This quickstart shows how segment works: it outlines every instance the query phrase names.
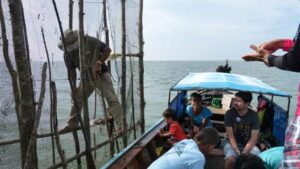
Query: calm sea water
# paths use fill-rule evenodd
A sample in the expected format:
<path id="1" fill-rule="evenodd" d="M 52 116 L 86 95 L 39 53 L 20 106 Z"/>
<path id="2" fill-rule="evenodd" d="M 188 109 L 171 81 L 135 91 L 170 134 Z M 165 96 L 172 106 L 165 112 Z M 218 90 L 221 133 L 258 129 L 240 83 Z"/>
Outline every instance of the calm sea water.
<path id="1" fill-rule="evenodd" d="M 214 72 L 217 67 L 226 62 L 220 61 L 144 61 L 145 71 L 144 77 L 146 108 L 145 112 L 146 128 L 150 127 L 160 119 L 162 118 L 162 112 L 167 108 L 169 89 L 177 82 L 190 72 Z M 296 100 L 298 84 L 300 80 L 300 74 L 267 67 L 263 63 L 236 61 L 230 61 L 229 64 L 232 68 L 232 73 L 247 75 L 255 77 L 278 89 L 282 90 L 292 95 L 290 115 L 293 115 L 296 105 Z M 15 139 L 19 137 L 15 114 L 13 106 L 13 98 L 9 74 L 3 62 L 0 65 L 0 103 L 1 107 L 0 118 L 0 141 Z M 70 111 L 70 94 L 69 85 L 67 79 L 65 67 L 63 62 L 59 62 L 52 65 L 52 76 L 56 83 L 58 94 L 58 111 L 59 128 L 64 124 Z M 5 147 L 0 153 L 0 168 L 20 168 L 19 147 L 14 144 Z M 51 140 L 48 138 L 38 140 L 39 158 L 41 169 L 51 165 Z M 45 133 L 49 132 L 50 103 L 49 98 L 48 91 L 46 91 L 46 95 L 44 103 L 43 111 L 39 127 L 39 133 Z M 68 157 L 74 154 L 72 137 L 69 135 L 63 135 L 61 139 Z M 41 63 L 32 63 L 32 67 L 35 81 L 34 88 L 39 91 L 40 81 Z M 274 97 L 274 100 L 285 109 L 287 106 L 287 98 Z M 100 153 L 105 153 L 105 158 L 97 159 L 98 165 L 109 158 L 109 153 L 106 151 Z M 93 112 L 93 97 L 90 97 L 90 112 Z M 96 137 L 99 142 L 107 137 L 100 134 Z M 102 111 L 98 109 L 96 117 L 104 117 L 101 114 Z M 35 98 L 39 97 L 39 92 L 37 90 Z M 139 73 L 135 72 L 135 79 Z M 105 134 L 105 128 L 101 131 Z M 116 79 L 116 75 L 112 76 Z"/>

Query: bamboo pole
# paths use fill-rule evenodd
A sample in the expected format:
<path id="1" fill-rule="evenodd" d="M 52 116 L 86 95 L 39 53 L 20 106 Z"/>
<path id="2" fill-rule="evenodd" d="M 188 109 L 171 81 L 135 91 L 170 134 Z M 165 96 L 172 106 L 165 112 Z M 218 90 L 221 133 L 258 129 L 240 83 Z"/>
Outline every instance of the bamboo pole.
<path id="1" fill-rule="evenodd" d="M 143 28 L 143 0 L 140 0 L 139 20 L 139 28 L 138 26 L 139 34 L 139 69 L 140 69 L 139 74 L 139 78 L 140 102 L 140 110 L 141 128 L 141 133 L 142 135 L 145 131 L 145 118 L 144 116 L 145 106 L 144 89 L 144 64 L 143 60 L 144 54 L 144 47 Z"/>
<path id="2" fill-rule="evenodd" d="M 90 151 L 90 145 L 88 137 L 88 135 L 85 130 L 83 121 L 81 117 L 80 113 L 78 110 L 77 100 L 75 96 L 75 86 L 71 79 L 70 70 L 70 63 L 65 50 L 64 51 L 64 57 L 65 63 L 67 67 L 68 76 L 68 80 L 71 88 L 72 93 L 72 97 L 74 104 L 77 116 L 79 120 L 82 131 L 84 138 L 87 151 L 88 152 L 90 152 L 87 155 L 90 160 L 92 161 L 93 159 L 92 155 Z M 55 12 L 58 22 L 61 35 L 63 44 L 63 49 L 66 49 L 66 45 L 64 36 L 62 26 L 58 12 L 55 0 L 52 0 Z M 91 162 L 90 162 L 91 165 L 95 163 Z M 82 8 L 83 4 L 81 7 Z M 83 12 L 82 15 L 83 17 Z M 81 1 L 80 3 L 82 3 Z M 95 168 L 94 166 L 93 168 Z"/>
<path id="3" fill-rule="evenodd" d="M 0 146 L 10 145 L 11 144 L 20 143 L 21 140 L 19 139 L 15 139 L 13 140 L 12 140 L 0 142 Z M 56 134 L 52 133 L 46 133 L 44 134 L 39 134 L 38 133 L 37 138 L 43 138 L 50 137 Z M 60 131 L 59 134 L 66 134 L 71 132 L 73 131 L 64 132 L 66 131 Z M 76 128 L 72 129 L 77 131 L 82 129 L 79 127 Z"/>
<path id="4" fill-rule="evenodd" d="M 73 28 L 73 4 L 74 4 L 73 0 L 69 0 L 69 29 L 72 30 Z M 76 153 L 79 153 L 80 151 L 80 147 L 78 135 L 77 130 L 74 130 L 73 133 L 72 133 L 75 145 L 75 149 Z M 80 166 L 81 166 L 81 159 L 79 159 L 81 158 L 77 159 L 77 165 Z"/>
<path id="5" fill-rule="evenodd" d="M 123 135 L 116 135 L 114 136 L 110 139 L 108 139 L 91 148 L 91 151 L 95 151 L 111 142 L 121 137 Z M 81 152 L 67 159 L 66 158 L 66 163 L 69 163 L 87 154 L 87 151 L 85 150 Z M 55 169 L 63 166 L 63 164 L 62 163 L 58 163 L 54 165 L 49 167 L 48 169 Z M 139 125 L 141 124 L 137 123 L 132 127 L 131 127 L 126 131 L 129 132 L 134 128 Z"/>
<path id="6" fill-rule="evenodd" d="M 107 0 L 103 0 L 103 19 L 105 35 L 105 42 L 109 47 L 109 32 L 107 24 Z M 102 97 L 102 103 L 104 107 L 104 111 L 105 115 L 107 131 L 109 137 L 110 139 L 113 135 L 113 131 L 114 125 L 113 121 L 109 120 L 108 121 L 106 106 L 105 107 L 105 102 L 103 96 Z M 112 142 L 110 142 L 110 154 L 111 158 L 113 157 L 115 152 L 114 145 L 114 141 Z M 111 64 L 109 60 L 108 62 L 108 69 L 110 73 L 111 71 Z M 103 91 L 100 92 L 103 93 Z M 117 143 L 117 140 L 116 141 Z"/>
<path id="7" fill-rule="evenodd" d="M 12 29 L 13 39 L 14 53 L 16 62 L 18 77 L 18 84 L 20 100 L 19 111 L 21 118 L 22 123 L 21 126 L 20 139 L 21 137 L 21 153 L 22 167 L 24 168 L 25 163 L 26 159 L 26 154 L 28 150 L 28 147 L 34 122 L 35 110 L 34 100 L 33 97 L 34 95 L 31 77 L 31 68 L 30 63 L 26 54 L 25 44 L 27 43 L 24 37 L 24 26 L 22 10 L 22 0 L 9 0 L 10 16 Z M 36 143 L 32 150 L 32 168 L 34 169 L 38 167 L 37 160 L 36 147 Z"/>
<path id="8" fill-rule="evenodd" d="M 45 96 L 45 86 L 47 74 L 46 76 L 47 67 L 47 63 L 46 62 L 43 64 L 42 73 L 41 90 L 39 100 L 39 102 L 35 116 L 34 124 L 33 127 L 29 143 L 26 155 L 26 160 L 24 165 L 24 169 L 30 169 L 36 167 L 31 165 L 34 165 L 34 157 L 35 145 L 36 147 L 37 130 L 39 125 L 42 108 Z"/>
<path id="9" fill-rule="evenodd" d="M 125 4 L 126 0 L 121 0 L 121 6 L 122 12 L 121 16 L 122 24 L 122 67 L 121 86 L 121 96 L 123 112 L 123 144 L 125 148 L 127 145 L 127 135 L 126 130 L 127 126 L 126 119 L 126 82 L 126 17 Z"/>
<path id="10" fill-rule="evenodd" d="M 15 139 L 13 140 L 12 140 L 0 142 L 0 146 L 10 145 L 11 144 L 20 143 L 21 141 L 21 139 Z M 37 138 L 44 138 L 53 136 L 56 134 L 53 132 L 49 133 L 43 134 L 39 134 L 38 133 Z M 62 131 L 64 132 L 59 132 L 59 134 L 66 134 L 70 132 L 73 132 L 71 131 L 67 131 L 69 132 Z M 83 130 L 79 127 L 75 128 L 74 130 L 78 131 L 79 130 Z"/>
<path id="11" fill-rule="evenodd" d="M 130 81 L 131 95 L 131 99 L 132 115 L 132 119 L 134 125 L 135 123 L 135 113 L 134 98 L 134 91 L 133 76 L 133 72 L 132 63 L 132 59 L 130 59 L 130 64 L 131 76 Z M 138 138 L 137 137 L 135 127 L 133 131 L 134 133 L 134 139 Z"/>
<path id="12" fill-rule="evenodd" d="M 2 36 L 3 50 L 3 54 L 5 62 L 11 77 L 12 83 L 12 87 L 14 96 L 15 106 L 16 115 L 18 123 L 19 133 L 21 130 L 21 122 L 19 110 L 20 101 L 19 96 L 17 80 L 17 73 L 14 69 L 11 62 L 9 55 L 9 48 L 7 36 L 6 31 L 5 21 L 4 19 L 2 5 L 2 0 L 0 0 L 0 19 Z"/>
<path id="13" fill-rule="evenodd" d="M 74 4 L 73 0 L 69 0 L 69 29 L 71 29 L 72 31 L 73 27 L 73 4 Z"/>
<path id="14" fill-rule="evenodd" d="M 103 0 L 103 20 L 105 35 L 105 42 L 109 47 L 109 31 L 107 23 L 107 9 L 106 11 L 107 7 L 107 0 Z M 107 63 L 109 72 L 111 72 L 111 64 L 110 59 Z"/>
<path id="15" fill-rule="evenodd" d="M 45 49 L 47 60 L 47 62 L 49 66 L 49 86 L 50 96 L 49 94 L 50 98 L 50 104 L 51 106 L 53 102 L 51 101 L 53 100 L 52 95 L 52 90 L 51 86 L 52 78 L 51 70 L 50 61 L 49 55 L 46 42 L 44 34 L 44 31 L 42 27 L 41 26 L 41 30 L 43 41 L 43 42 Z M 52 150 L 52 159 L 54 165 L 55 163 L 55 153 L 54 140 L 53 136 L 51 136 Z M 50 124 L 50 130 L 52 134 L 53 131 L 53 126 L 51 122 Z M 50 112 L 54 111 L 52 109 L 52 105 L 50 108 Z M 52 113 L 50 113 L 50 121 L 52 118 Z"/>
<path id="16" fill-rule="evenodd" d="M 51 92 L 52 97 L 50 97 L 54 100 L 52 100 L 51 109 L 52 118 L 50 119 L 53 127 L 55 139 L 57 150 L 62 162 L 63 166 L 63 168 L 65 168 L 67 167 L 67 163 L 65 161 L 65 157 L 64 150 L 62 148 L 60 141 L 60 135 L 58 133 L 57 113 L 57 102 L 56 87 L 55 82 L 51 82 L 50 85 L 50 86 L 52 93 Z"/>
<path id="17" fill-rule="evenodd" d="M 96 169 L 96 168 L 90 147 L 91 142 L 90 131 L 89 119 L 88 100 L 87 102 L 88 97 L 85 91 L 86 91 L 86 86 L 88 82 L 86 81 L 88 76 L 87 73 L 87 69 L 85 59 L 85 51 L 84 42 L 85 44 L 84 35 L 84 30 L 83 15 L 84 17 L 83 9 L 84 9 L 83 5 L 83 0 L 79 0 L 78 5 L 79 3 L 79 49 L 80 69 L 81 86 L 82 102 L 83 115 L 84 123 L 84 127 L 86 134 L 87 139 L 86 144 L 86 151 L 89 153 L 86 155 L 87 167 L 90 169 Z"/>

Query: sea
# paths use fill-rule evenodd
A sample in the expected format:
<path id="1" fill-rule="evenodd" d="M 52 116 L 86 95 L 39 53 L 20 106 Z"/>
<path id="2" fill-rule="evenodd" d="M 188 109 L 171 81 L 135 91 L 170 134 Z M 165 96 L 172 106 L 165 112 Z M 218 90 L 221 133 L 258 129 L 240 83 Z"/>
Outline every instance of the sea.
<path id="1" fill-rule="evenodd" d="M 162 118 L 162 112 L 168 107 L 169 89 L 188 74 L 192 72 L 215 72 L 217 67 L 225 64 L 225 61 L 144 61 L 144 74 L 145 110 L 145 116 L 146 130 Z M 290 110 L 290 118 L 296 110 L 296 102 L 298 91 L 298 87 L 300 80 L 300 73 L 291 72 L 282 70 L 272 67 L 268 67 L 262 63 L 258 62 L 245 62 L 241 60 L 233 61 L 229 60 L 228 64 L 232 69 L 231 73 L 245 75 L 255 77 L 270 85 L 291 95 Z M 13 106 L 13 96 L 11 88 L 10 76 L 3 62 L 0 62 L 0 114 L 0 141 L 6 141 L 19 138 L 15 112 Z M 70 92 L 65 69 L 63 62 L 52 64 L 52 75 L 56 83 L 58 94 L 58 122 L 60 127 L 64 124 L 68 117 L 70 110 Z M 13 145 L 4 146 L 0 151 L 0 168 L 20 168 L 20 161 L 19 146 Z M 42 169 L 50 166 L 52 162 L 52 157 L 50 152 L 52 152 L 51 143 L 50 139 L 43 138 L 38 140 L 39 165 Z M 49 124 L 50 108 L 49 95 L 46 94 L 42 115 L 39 127 L 39 134 L 45 133 L 49 133 Z M 36 90 L 35 98 L 39 97 L 41 63 L 32 63 L 32 71 L 34 75 L 34 87 Z M 65 150 L 65 154 L 69 157 L 74 154 L 74 150 L 68 149 L 68 146 L 73 148 L 73 138 L 68 135 L 61 135 L 61 141 Z M 274 101 L 285 109 L 288 107 L 288 98 L 274 97 Z M 109 159 L 109 151 L 99 152 Z M 97 137 L 98 142 L 106 138 L 102 135 Z M 104 164 L 101 160 L 97 159 L 98 165 Z M 254 97 L 252 106 L 256 106 L 256 100 Z M 76 166 L 75 160 L 70 167 Z M 100 129 L 100 133 L 105 132 L 105 129 Z M 136 71 L 134 76 L 138 77 L 138 72 Z M 113 73 L 114 83 L 116 78 Z M 99 131 L 99 127 L 93 130 Z M 94 111 L 92 107 L 89 111 Z M 84 147 L 83 142 L 80 147 Z M 82 139 L 82 135 L 78 136 Z M 59 157 L 55 158 L 59 161 Z M 111 65 L 113 69 L 114 64 Z"/>

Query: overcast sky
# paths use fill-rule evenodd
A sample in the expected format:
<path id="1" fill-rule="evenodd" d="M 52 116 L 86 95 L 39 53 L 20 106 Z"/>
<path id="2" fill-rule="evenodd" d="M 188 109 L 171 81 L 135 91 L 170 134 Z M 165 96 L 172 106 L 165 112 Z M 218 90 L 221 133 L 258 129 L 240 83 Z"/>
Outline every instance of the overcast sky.
<path id="1" fill-rule="evenodd" d="M 145 51 L 145 60 L 240 60 L 241 56 L 252 51 L 249 47 L 252 43 L 258 45 L 268 40 L 276 38 L 293 38 L 300 22 L 300 0 L 144 0 L 144 29 Z M 30 49 L 33 60 L 45 59 L 44 54 L 40 30 L 41 25 L 45 28 L 46 40 L 53 43 L 48 43 L 49 52 L 54 54 L 54 59 L 62 59 L 62 52 L 57 48 L 58 38 L 57 23 L 52 4 L 47 4 L 51 1 L 29 0 L 24 2 L 24 6 L 28 30 L 28 36 L 30 43 Z M 99 13 L 99 5 L 85 3 L 86 7 L 85 16 L 86 20 L 85 31 L 91 35 L 95 31 L 91 28 L 98 28 L 99 23 L 101 16 L 95 14 Z M 68 11 L 65 7 L 68 1 L 59 1 L 59 13 L 63 21 L 63 27 L 66 28 L 68 15 Z M 8 23 L 9 13 L 7 3 L 3 8 Z M 110 2 L 115 2 L 118 0 L 113 0 Z M 77 5 L 73 7 L 77 10 Z M 79 23 L 74 20 L 74 24 Z M 120 7 L 114 10 L 119 10 Z"/>
<path id="2" fill-rule="evenodd" d="M 239 60 L 242 55 L 246 53 L 252 52 L 249 47 L 251 43 L 259 45 L 262 42 L 276 38 L 293 38 L 297 30 L 300 19 L 300 1 L 296 0 L 183 0 L 144 0 L 144 27 L 145 49 L 145 60 L 223 60 L 227 59 L 234 60 Z"/>

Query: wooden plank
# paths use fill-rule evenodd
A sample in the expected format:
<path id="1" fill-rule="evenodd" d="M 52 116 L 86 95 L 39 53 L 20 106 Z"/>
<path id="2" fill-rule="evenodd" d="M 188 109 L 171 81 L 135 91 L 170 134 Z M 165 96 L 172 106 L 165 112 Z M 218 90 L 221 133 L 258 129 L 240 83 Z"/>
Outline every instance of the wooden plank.
<path id="1" fill-rule="evenodd" d="M 224 156 L 224 151 L 222 149 L 218 149 L 214 148 L 207 156 Z"/>
<path id="2" fill-rule="evenodd" d="M 132 159 L 128 165 L 127 164 L 126 169 L 143 169 L 141 168 L 143 167 L 139 166 L 139 163 L 137 159 Z"/>
<path id="3" fill-rule="evenodd" d="M 155 139 L 156 134 L 157 135 L 161 128 L 163 128 L 166 124 L 167 123 L 163 122 L 161 123 L 153 130 L 142 139 L 137 145 L 138 147 L 138 145 L 140 146 L 144 146 L 150 142 L 154 137 Z"/>
<path id="4" fill-rule="evenodd" d="M 146 149 L 146 145 L 152 141 L 158 133 L 160 129 L 166 125 L 166 124 L 167 123 L 163 122 L 159 124 L 153 129 L 153 130 L 146 135 L 139 141 L 130 149 L 121 157 L 117 159 L 114 163 L 110 168 L 115 169 L 122 169 L 126 167 L 130 164 L 131 165 L 135 165 L 135 162 L 131 160 L 137 160 L 139 154 L 145 147 Z M 143 160 L 142 158 L 139 160 Z"/>
<path id="5" fill-rule="evenodd" d="M 140 154 L 143 160 L 143 163 L 146 164 L 144 165 L 148 167 L 153 161 L 153 160 L 148 150 L 148 147 L 150 146 L 148 146 L 144 148 Z"/>
<path id="6" fill-rule="evenodd" d="M 207 106 L 208 109 L 214 114 L 218 114 L 225 115 L 225 114 L 227 110 L 226 109 L 222 109 L 221 107 L 221 109 L 210 106 Z"/>
<path id="7" fill-rule="evenodd" d="M 109 168 L 114 169 L 122 169 L 128 166 L 131 161 L 135 158 L 140 151 L 141 151 L 142 147 L 135 147 L 137 148 L 133 148 L 128 151 L 123 157 L 119 158 L 117 162 L 112 166 Z"/>
<path id="8" fill-rule="evenodd" d="M 224 168 L 224 162 L 225 164 L 224 157 L 224 151 L 221 149 L 215 149 L 217 148 L 214 149 L 205 157 L 206 159 L 205 167 L 203 168 L 208 169 L 215 169 Z"/>
<path id="9" fill-rule="evenodd" d="M 208 169 L 220 169 L 224 168 L 225 161 L 224 160 L 224 156 L 207 156 L 206 159 L 205 167 L 203 168 Z"/>

